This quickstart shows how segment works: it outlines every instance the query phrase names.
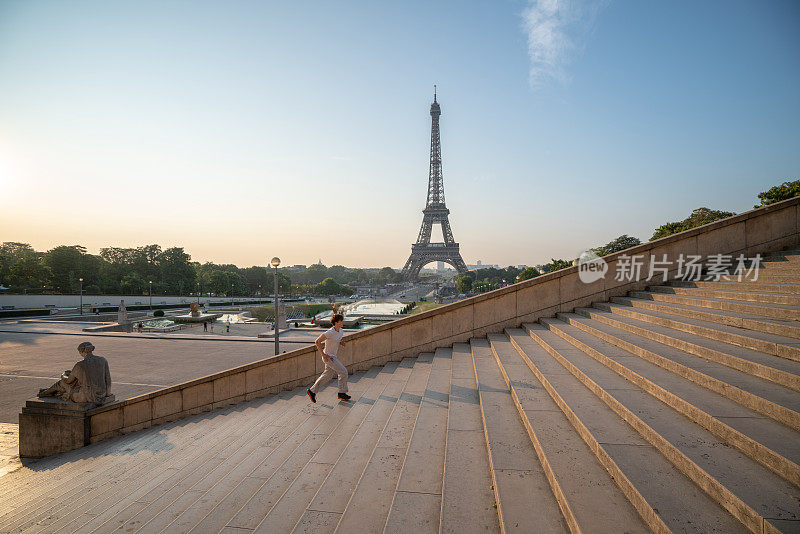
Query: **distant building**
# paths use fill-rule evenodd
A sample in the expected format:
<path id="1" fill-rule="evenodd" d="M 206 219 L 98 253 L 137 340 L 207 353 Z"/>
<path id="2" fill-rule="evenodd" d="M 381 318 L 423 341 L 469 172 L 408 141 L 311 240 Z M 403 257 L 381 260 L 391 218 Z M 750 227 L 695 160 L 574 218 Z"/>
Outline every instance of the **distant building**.
<path id="1" fill-rule="evenodd" d="M 469 270 L 474 270 L 492 268 L 498 268 L 496 269 L 502 268 L 498 265 L 490 264 L 483 264 L 481 260 L 477 260 L 476 264 L 474 265 L 469 265 L 467 266 Z"/>

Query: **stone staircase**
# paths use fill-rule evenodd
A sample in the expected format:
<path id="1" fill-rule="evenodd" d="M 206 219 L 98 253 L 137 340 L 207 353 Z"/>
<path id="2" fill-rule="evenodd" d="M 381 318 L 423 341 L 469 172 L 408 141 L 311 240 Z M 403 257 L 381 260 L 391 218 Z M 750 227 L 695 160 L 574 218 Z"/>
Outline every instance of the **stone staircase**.
<path id="1" fill-rule="evenodd" d="M 223 533 L 547 532 L 800 532 L 800 251 L 769 256 L 756 282 L 674 282 L 547 318 L 353 375 L 350 403 L 338 403 L 332 386 L 322 391 L 312 406 L 302 388 L 200 414 L 37 461 L 0 479 L 0 532 L 170 532 Z"/>

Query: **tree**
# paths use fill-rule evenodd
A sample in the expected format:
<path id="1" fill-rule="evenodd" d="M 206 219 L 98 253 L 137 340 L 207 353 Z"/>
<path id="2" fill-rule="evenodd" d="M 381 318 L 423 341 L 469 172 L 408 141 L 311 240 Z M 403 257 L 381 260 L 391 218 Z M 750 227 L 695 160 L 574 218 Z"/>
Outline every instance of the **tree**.
<path id="1" fill-rule="evenodd" d="M 42 261 L 42 255 L 31 248 L 23 248 L 18 251 L 14 263 L 10 266 L 9 281 L 11 287 L 26 290 L 31 289 L 40 290 L 48 284 L 51 277 L 51 272 Z"/>
<path id="2" fill-rule="evenodd" d="M 472 286 L 473 280 L 471 276 L 467 275 L 463 275 L 456 278 L 456 287 L 459 293 L 467 293 L 472 290 Z"/>
<path id="3" fill-rule="evenodd" d="M 327 276 L 332 278 L 340 283 L 346 283 L 350 277 L 349 274 L 349 270 L 345 267 L 341 265 L 333 265 L 327 269 Z"/>
<path id="4" fill-rule="evenodd" d="M 693 210 L 692 214 L 684 220 L 675 222 L 668 222 L 656 229 L 650 241 L 657 239 L 696 227 L 704 225 L 715 221 L 733 216 L 736 213 L 709 209 L 709 208 L 702 207 L 697 209 Z"/>
<path id="5" fill-rule="evenodd" d="M 28 243 L 10 242 L 4 242 L 0 247 L 0 285 L 11 286 L 10 276 L 14 263 L 18 262 L 25 253 L 36 253 Z"/>
<path id="6" fill-rule="evenodd" d="M 104 291 L 111 293 L 126 293 L 122 288 L 122 282 L 125 277 L 133 273 L 133 256 L 136 249 L 129 249 L 113 247 L 100 249 L 100 257 L 103 261 L 101 272 L 101 285 Z"/>
<path id="7" fill-rule="evenodd" d="M 518 281 L 522 281 L 537 277 L 541 274 L 536 268 L 532 267 L 528 267 L 520 272 L 518 276 Z"/>
<path id="8" fill-rule="evenodd" d="M 315 284 L 322 282 L 328 275 L 328 270 L 326 266 L 320 263 L 309 266 L 305 271 L 305 279 L 306 283 Z"/>
<path id="9" fill-rule="evenodd" d="M 78 245 L 69 246 L 63 245 L 54 248 L 44 254 L 44 262 L 51 272 L 51 279 L 53 287 L 58 291 L 65 293 L 70 293 L 79 289 L 79 278 L 84 278 L 87 284 L 95 282 L 83 271 L 83 257 L 86 253 L 85 247 Z"/>
<path id="10" fill-rule="evenodd" d="M 288 275 L 278 270 L 278 284 L 279 292 L 283 294 L 291 292 L 292 283 Z M 275 278 L 274 269 L 267 273 L 265 289 L 265 295 L 271 295 L 274 293 L 274 282 Z"/>
<path id="11" fill-rule="evenodd" d="M 521 270 L 513 266 L 509 266 L 504 269 L 504 273 L 501 278 L 509 283 L 514 283 L 521 271 Z"/>
<path id="12" fill-rule="evenodd" d="M 250 295 L 255 295 L 259 293 L 263 296 L 265 294 L 271 293 L 272 289 L 272 277 L 268 277 L 267 267 L 261 266 L 253 266 L 240 270 Z"/>
<path id="13" fill-rule="evenodd" d="M 193 291 L 196 285 L 196 273 L 190 261 L 191 257 L 186 253 L 182 247 L 175 247 L 164 250 L 156 258 L 156 262 L 159 272 L 160 290 L 170 294 L 179 295 Z"/>
<path id="14" fill-rule="evenodd" d="M 131 272 L 123 277 L 120 283 L 120 289 L 123 294 L 134 295 L 142 295 L 148 292 L 148 282 L 142 278 L 135 272 Z"/>
<path id="15" fill-rule="evenodd" d="M 784 200 L 798 196 L 800 196 L 800 180 L 796 180 L 791 182 L 785 182 L 766 191 L 759 193 L 758 197 L 761 203 L 760 205 L 755 205 L 754 208 L 769 205 Z"/>
<path id="16" fill-rule="evenodd" d="M 360 285 L 364 285 L 368 284 L 369 280 L 369 276 L 365 270 L 361 269 L 356 269 L 353 271 L 354 277 L 354 283 Z"/>
<path id="17" fill-rule="evenodd" d="M 544 273 L 548 273 L 567 268 L 572 266 L 572 262 L 567 260 L 559 259 L 555 259 L 551 258 L 551 262 L 543 266 L 542 270 Z"/>
<path id="18" fill-rule="evenodd" d="M 400 280 L 401 274 L 396 271 L 392 268 L 387 266 L 380 269 L 376 277 L 377 285 L 385 285 L 393 283 L 396 283 Z"/>
<path id="19" fill-rule="evenodd" d="M 158 265 L 158 260 L 162 253 L 161 246 L 155 244 L 138 247 L 132 251 L 130 259 L 133 269 L 138 275 L 147 280 L 151 280 L 155 281 L 160 280 L 160 271 Z"/>
<path id="20" fill-rule="evenodd" d="M 341 285 L 332 278 L 328 277 L 313 287 L 313 293 L 319 296 L 348 295 L 352 293 L 352 288 L 346 285 Z"/>
<path id="21" fill-rule="evenodd" d="M 608 243 L 602 246 L 590 249 L 594 253 L 601 257 L 607 255 L 627 249 L 642 244 L 640 239 L 625 234 L 620 236 Z"/>
<path id="22" fill-rule="evenodd" d="M 50 272 L 43 262 L 41 253 L 35 251 L 28 243 L 6 242 L 0 245 L 0 285 L 4 285 L 15 290 L 25 290 L 29 289 L 40 290 L 50 282 Z"/>
<path id="23" fill-rule="evenodd" d="M 472 287 L 475 292 L 482 292 L 489 291 L 500 288 L 499 282 L 493 281 L 488 278 L 484 278 L 483 280 L 476 280 Z M 496 278 L 495 278 L 495 280 L 500 280 Z"/>

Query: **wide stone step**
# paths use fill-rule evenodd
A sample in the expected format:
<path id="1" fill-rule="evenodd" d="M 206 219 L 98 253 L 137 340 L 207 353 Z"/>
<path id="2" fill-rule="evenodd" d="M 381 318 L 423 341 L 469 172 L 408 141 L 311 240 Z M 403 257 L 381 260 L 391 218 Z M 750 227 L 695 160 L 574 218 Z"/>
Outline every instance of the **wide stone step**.
<path id="1" fill-rule="evenodd" d="M 757 293 L 774 293 L 796 295 L 800 295 L 800 283 L 765 283 L 742 281 L 691 281 L 675 280 L 669 282 L 669 286 L 684 288 L 693 288 L 714 290 L 743 291 L 751 291 Z"/>
<path id="2" fill-rule="evenodd" d="M 737 327 L 729 326 L 713 322 L 656 311 L 635 308 L 630 306 L 605 302 L 592 303 L 594 308 L 616 315 L 638 320 L 642 322 L 662 326 L 714 340 L 736 345 L 768 354 L 800 362 L 800 339 L 759 332 Z"/>
<path id="3" fill-rule="evenodd" d="M 301 466 L 297 461 L 297 468 L 286 476 L 267 480 L 229 519 L 225 528 L 235 530 L 289 532 L 305 511 L 311 501 L 330 478 L 333 472 L 338 472 L 348 462 L 347 449 L 357 437 L 367 438 L 360 445 L 372 448 L 413 371 L 413 360 L 405 359 L 400 362 L 388 364 L 384 379 L 358 402 L 339 403 L 332 395 L 331 400 L 348 411 L 351 419 L 340 424 L 325 441 L 330 446 L 320 446 Z M 288 516 L 283 518 L 278 512 L 270 514 L 276 506 Z M 317 402 L 324 402 L 324 396 L 319 394 Z"/>
<path id="4" fill-rule="evenodd" d="M 646 440 L 657 449 L 709 496 L 752 532 L 762 532 L 766 525 L 781 532 L 788 525 L 780 523 L 800 520 L 800 489 L 738 451 L 729 447 L 714 435 L 656 399 L 630 381 L 617 374 L 581 350 L 565 351 L 561 355 L 566 368 L 592 390 L 594 394 L 611 408 Z M 545 325 L 556 324 L 558 320 L 545 320 Z M 531 329 L 532 335 L 538 335 L 538 330 Z"/>
<path id="5" fill-rule="evenodd" d="M 343 513 L 335 532 L 379 532 L 383 530 L 389 513 L 417 417 L 419 413 L 422 396 L 431 388 L 431 395 L 446 395 L 449 380 L 450 358 L 449 350 L 437 350 L 432 364 L 414 385 L 402 394 L 373 451 L 357 485 Z M 436 458 L 431 458 L 432 468 L 436 469 Z"/>
<path id="6" fill-rule="evenodd" d="M 238 426 L 244 433 L 244 439 L 248 447 L 255 444 L 256 449 L 248 455 L 244 448 L 235 453 L 230 448 L 217 452 L 211 462 L 186 462 L 173 478 L 152 488 L 132 505 L 119 509 L 126 502 L 121 502 L 99 515 L 84 527 L 88 531 L 101 520 L 107 520 L 98 531 L 111 531 L 124 524 L 133 532 L 145 525 L 160 524 L 162 531 L 170 517 L 176 519 L 200 499 L 213 507 L 213 499 L 231 485 L 241 488 L 236 479 L 241 479 L 244 485 L 253 484 L 245 472 L 257 462 L 276 462 L 278 458 L 294 450 L 301 439 L 321 418 L 304 417 L 303 413 L 312 415 L 315 409 L 310 407 L 302 389 L 293 391 L 292 400 L 300 410 L 289 410 L 270 425 L 272 434 L 253 433 L 251 429 L 266 426 L 252 419 L 239 422 Z M 378 370 L 374 369 L 365 375 L 353 377 L 358 383 L 356 389 L 366 388 Z M 240 460 L 233 470 L 229 469 L 236 460 Z M 222 439 L 232 440 L 236 433 Z"/>
<path id="7" fill-rule="evenodd" d="M 745 291 L 721 289 L 698 288 L 674 286 L 648 286 L 649 292 L 683 295 L 694 297 L 706 297 L 727 300 L 773 304 L 779 304 L 791 306 L 800 306 L 800 295 L 793 294 L 773 293 L 760 293 L 753 291 Z"/>
<path id="8" fill-rule="evenodd" d="M 693 318 L 713 323 L 745 329 L 749 331 L 762 332 L 796 339 L 800 339 L 800 321 L 772 319 L 750 314 L 720 310 L 716 310 L 683 304 L 662 302 L 646 299 L 626 297 L 612 297 L 609 302 L 640 309 L 666 313 L 683 317 Z"/>
<path id="9" fill-rule="evenodd" d="M 378 384 L 359 400 L 354 402 L 339 404 L 349 412 L 342 421 L 336 423 L 335 427 L 322 445 L 288 485 L 279 482 L 267 483 L 258 498 L 248 501 L 249 508 L 253 513 L 253 524 L 260 516 L 262 518 L 254 531 L 290 532 L 304 512 L 316 492 L 339 458 L 374 405 L 374 401 L 389 387 L 392 369 L 385 380 Z M 431 355 L 421 355 L 414 364 L 414 368 L 405 387 L 409 388 L 409 383 L 416 383 L 415 374 L 424 373 Z M 225 517 L 224 525 L 241 506 Z M 199 526 L 208 530 L 208 521 Z M 276 500 L 266 494 L 280 495 Z M 317 402 L 323 402 L 324 396 L 320 396 Z M 213 525 L 213 531 L 218 531 L 218 525 Z M 285 492 L 279 492 L 286 487 Z"/>
<path id="10" fill-rule="evenodd" d="M 709 390 L 643 359 L 633 356 L 628 352 L 566 323 L 547 320 L 550 330 L 574 346 L 632 383 L 737 449 L 796 485 L 800 485 L 800 443 L 797 439 L 797 432 L 773 420 L 740 405 L 721 395 Z"/>
<path id="11" fill-rule="evenodd" d="M 785 262 L 787 261 L 800 263 L 800 248 L 793 247 L 795 248 L 787 248 L 786 250 L 770 252 L 769 253 L 761 254 L 762 259 L 762 263 L 769 262 Z"/>
<path id="12" fill-rule="evenodd" d="M 155 429 L 147 429 L 139 432 L 89 446 L 96 459 L 85 455 L 87 448 L 75 450 L 34 461 L 18 470 L 3 477 L 3 494 L 0 500 L 0 525 L 4 522 L 11 512 L 18 512 L 23 506 L 33 507 L 52 498 L 53 492 L 67 493 L 73 489 L 92 480 L 85 475 L 90 463 L 107 470 L 120 463 L 110 461 L 121 445 L 132 457 L 141 451 L 156 447 L 159 441 L 163 441 L 163 436 L 158 436 L 159 431 Z M 221 424 L 223 409 L 209 417 L 205 414 L 182 420 L 181 428 L 172 429 L 176 436 L 183 428 L 190 429 L 201 419 L 210 427 Z M 71 477 L 52 476 L 61 472 L 64 464 L 69 464 L 75 474 Z"/>
<path id="13" fill-rule="evenodd" d="M 512 398 L 486 339 L 471 339 L 471 345 L 476 374 L 491 475 L 502 533 L 516 532 L 559 533 L 567 532 L 568 528 L 557 502 L 549 487 L 546 476 L 536 456 L 534 448 L 526 431 L 521 422 Z"/>
<path id="14" fill-rule="evenodd" d="M 787 305 L 752 302 L 748 302 L 726 299 L 700 297 L 658 292 L 630 291 L 629 296 L 640 299 L 645 299 L 667 303 L 686 304 L 693 306 L 727 311 L 738 312 L 776 319 L 796 321 L 800 320 L 800 307 Z"/>
<path id="15" fill-rule="evenodd" d="M 159 426 L 94 444 L 88 449 L 82 448 L 32 461 L 17 471 L 3 477 L 3 494 L 0 503 L 7 504 L 19 503 L 18 499 L 30 497 L 29 488 L 36 488 L 38 497 L 46 497 L 46 490 L 59 486 L 81 484 L 80 473 L 84 473 L 87 467 L 103 470 L 121 466 L 115 457 L 123 448 L 128 456 L 135 456 L 138 451 L 145 450 L 156 452 L 164 445 L 164 436 L 160 433 L 165 427 Z M 231 407 L 186 418 L 171 424 L 168 428 L 176 435 L 189 436 L 194 432 L 205 433 L 231 423 L 231 419 L 244 410 L 255 410 L 264 411 L 269 409 L 268 404 L 277 403 L 289 397 L 289 391 L 276 396 L 237 407 Z M 58 470 L 67 463 L 76 475 L 69 478 L 53 477 L 53 472 Z M 87 450 L 93 453 L 89 456 L 85 455 Z"/>
<path id="16" fill-rule="evenodd" d="M 30 524 L 32 519 L 51 532 L 58 530 L 64 522 L 70 521 L 63 527 L 67 531 L 101 515 L 104 510 L 115 505 L 121 500 L 126 507 L 132 503 L 129 490 L 148 486 L 147 482 L 168 480 L 178 473 L 184 473 L 182 469 L 188 459 L 194 459 L 200 452 L 196 449 L 190 450 L 182 444 L 191 443 L 197 437 L 185 434 L 198 427 L 202 437 L 207 437 L 212 458 L 221 449 L 233 443 L 234 448 L 242 443 L 235 438 L 241 436 L 233 433 L 233 439 L 226 441 L 225 437 L 231 433 L 232 426 L 238 418 L 231 413 L 236 408 L 230 408 L 212 416 L 204 415 L 190 418 L 198 424 L 182 425 L 183 421 L 169 425 L 175 432 L 168 433 L 180 446 L 174 449 L 168 445 L 143 450 L 127 446 L 127 442 L 136 441 L 137 434 L 116 438 L 117 451 L 109 455 L 115 464 L 112 469 L 104 469 L 101 461 L 96 469 L 85 470 L 73 477 L 60 470 L 51 473 L 53 479 L 62 482 L 48 494 L 42 495 L 33 487 L 22 496 L 37 495 L 41 497 L 26 504 L 27 515 L 23 517 L 18 516 L 14 528 L 21 530 L 21 524 Z M 256 403 L 255 407 L 251 404 L 238 407 L 237 411 L 246 412 L 246 417 L 264 421 L 267 425 L 278 413 L 268 404 Z M 221 426 L 215 429 L 214 424 L 221 421 Z M 10 527 L 4 522 L 2 529 Z M 137 494 L 137 499 L 141 499 L 143 495 Z M 161 442 L 166 441 L 161 433 Z"/>
<path id="17" fill-rule="evenodd" d="M 442 485 L 445 459 L 447 423 L 448 419 L 452 366 L 452 349 L 437 349 L 436 355 L 427 385 L 421 395 L 421 402 L 409 444 L 405 453 L 402 468 L 384 530 L 385 533 L 402 533 L 410 530 L 416 533 L 428 532 L 434 534 L 439 532 L 442 501 Z"/>
<path id="18" fill-rule="evenodd" d="M 530 337 L 513 335 L 511 339 L 550 395 L 600 461 L 649 525 L 663 524 L 662 528 L 654 528 L 655 532 L 687 532 L 696 533 L 719 532 L 746 532 L 747 529 L 665 457 L 660 449 L 645 439 L 622 417 L 625 413 L 621 406 L 603 401 L 605 382 L 596 383 L 583 373 L 572 362 L 584 363 L 584 358 L 591 359 L 541 324 L 525 324 L 530 331 Z M 635 386 L 626 384 L 621 391 L 635 392 Z"/>
<path id="19" fill-rule="evenodd" d="M 596 321 L 678 349 L 701 358 L 721 364 L 800 392 L 800 362 L 778 357 L 755 350 L 722 341 L 711 339 L 691 332 L 646 322 L 636 318 L 626 317 L 596 308 L 576 308 L 575 313 Z"/>
<path id="20" fill-rule="evenodd" d="M 744 406 L 776 420 L 796 430 L 800 430 L 800 397 L 797 392 L 715 362 L 706 360 L 674 348 L 576 314 L 558 314 L 561 320 L 667 370 L 723 395 Z"/>
<path id="21" fill-rule="evenodd" d="M 339 410 L 344 416 L 340 418 L 330 416 L 325 426 L 316 430 L 306 441 L 303 446 L 297 448 L 269 478 L 254 477 L 235 487 L 225 498 L 209 511 L 193 530 L 197 532 L 220 531 L 239 512 L 249 504 L 251 509 L 256 508 L 254 502 L 263 507 L 253 515 L 255 521 L 266 514 L 272 514 L 279 504 L 292 501 L 287 495 L 295 496 L 300 502 L 304 489 L 324 471 L 327 465 L 315 461 L 333 448 L 342 448 L 341 441 L 351 436 L 369 410 L 372 400 L 377 397 L 390 381 L 397 364 L 393 364 L 379 373 L 374 370 L 369 371 L 378 377 L 366 387 L 356 384 L 351 387 L 352 402 L 343 404 L 333 400 L 337 404 L 333 411 Z M 335 387 L 330 387 L 321 391 L 318 398 L 318 404 L 325 406 L 329 398 L 333 398 Z M 295 524 L 292 522 L 289 529 Z"/>
<path id="22" fill-rule="evenodd" d="M 779 272 L 789 274 L 800 274 L 800 262 L 794 261 L 769 261 L 760 263 L 759 275 L 767 273 Z"/>
<path id="23" fill-rule="evenodd" d="M 499 533 L 500 529 L 492 485 L 475 371 L 470 345 L 465 343 L 455 343 L 452 350 L 452 365 L 447 426 L 445 463 L 443 476 L 441 518 L 439 531 L 443 534 L 468 534 Z"/>
<path id="24" fill-rule="evenodd" d="M 208 477 L 167 505 L 167 499 L 159 499 L 159 505 L 148 511 L 144 517 L 134 517 L 130 520 L 132 529 L 141 524 L 144 531 L 176 531 L 187 532 L 203 521 L 209 510 L 215 508 L 233 493 L 237 496 L 256 493 L 270 483 L 280 486 L 305 464 L 325 439 L 333 426 L 347 414 L 347 410 L 342 406 L 311 405 L 302 389 L 298 394 L 298 398 L 304 405 L 303 409 L 311 414 L 306 420 L 286 421 L 276 443 L 265 442 L 262 446 L 263 450 L 249 456 L 224 477 Z M 353 392 L 356 399 L 370 389 L 373 383 L 383 381 L 388 373 L 380 372 L 376 377 L 373 371 L 368 374 L 369 379 L 353 387 Z M 334 389 L 329 387 L 321 395 Z"/>
<path id="25" fill-rule="evenodd" d="M 507 335 L 491 334 L 488 337 L 494 354 L 521 418 L 533 444 L 540 462 L 571 532 L 648 532 L 664 525 L 659 521 L 647 524 L 628 500 L 623 492 L 573 427 L 558 405 L 547 393 L 539 380 L 521 357 Z M 508 329 L 508 335 L 528 335 L 521 329 Z M 652 519 L 653 512 L 650 508 L 644 515 L 645 520 Z"/>
<path id="26" fill-rule="evenodd" d="M 193 447 L 201 454 L 185 457 L 174 464 L 172 469 L 166 470 L 167 476 L 140 475 L 126 481 L 121 487 L 127 490 L 113 495 L 84 510 L 84 515 L 75 523 L 81 523 L 78 532 L 89 532 L 95 530 L 109 533 L 136 516 L 139 522 L 162 508 L 162 504 L 177 500 L 188 501 L 190 496 L 199 495 L 201 484 L 207 483 L 218 476 L 223 477 L 253 454 L 252 441 L 279 440 L 281 429 L 290 419 L 283 415 L 271 422 L 257 418 L 249 418 L 240 422 L 242 426 L 256 423 L 261 431 L 255 433 L 231 429 L 219 439 L 220 444 L 228 443 L 219 447 Z M 289 415 L 302 416 L 302 406 L 298 405 L 287 411 Z M 73 532 L 77 524 L 68 524 L 56 532 Z M 151 474 L 163 473 L 159 466 L 150 465 Z M 205 442 L 206 435 L 199 438 Z M 170 462 L 162 461 L 165 466 Z"/>
<path id="27" fill-rule="evenodd" d="M 793 272 L 785 272 L 778 270 L 770 271 L 760 270 L 756 282 L 775 284 L 796 284 L 798 280 L 798 274 Z"/>

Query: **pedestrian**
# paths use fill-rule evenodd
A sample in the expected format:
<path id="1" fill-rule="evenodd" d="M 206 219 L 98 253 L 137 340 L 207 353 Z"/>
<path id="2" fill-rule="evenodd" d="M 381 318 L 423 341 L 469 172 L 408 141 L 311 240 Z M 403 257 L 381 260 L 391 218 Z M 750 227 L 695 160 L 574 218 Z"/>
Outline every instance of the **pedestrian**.
<path id="1" fill-rule="evenodd" d="M 210 323 L 210 330 L 212 334 L 214 330 L 214 324 L 215 320 L 212 320 Z"/>
<path id="2" fill-rule="evenodd" d="M 351 396 L 347 394 L 348 388 L 347 384 L 348 374 L 346 367 L 338 360 L 337 355 L 339 346 L 344 346 L 345 342 L 342 340 L 344 333 L 342 329 L 344 320 L 343 314 L 335 314 L 331 319 L 332 327 L 322 334 L 314 341 L 317 348 L 322 354 L 322 358 L 325 365 L 324 371 L 312 386 L 307 389 L 307 393 L 313 403 L 316 403 L 316 395 L 321 387 L 331 379 L 334 375 L 338 375 L 338 398 L 346 401 L 351 399 Z M 323 340 L 325 344 L 323 350 Z"/>
<path id="3" fill-rule="evenodd" d="M 205 321 L 203 322 L 204 332 L 207 332 L 208 330 L 208 323 Z"/>
<path id="4" fill-rule="evenodd" d="M 225 325 L 226 323 L 226 333 L 229 333 L 230 329 L 230 319 L 227 319 Z"/>

